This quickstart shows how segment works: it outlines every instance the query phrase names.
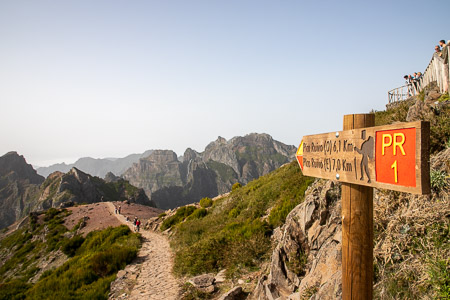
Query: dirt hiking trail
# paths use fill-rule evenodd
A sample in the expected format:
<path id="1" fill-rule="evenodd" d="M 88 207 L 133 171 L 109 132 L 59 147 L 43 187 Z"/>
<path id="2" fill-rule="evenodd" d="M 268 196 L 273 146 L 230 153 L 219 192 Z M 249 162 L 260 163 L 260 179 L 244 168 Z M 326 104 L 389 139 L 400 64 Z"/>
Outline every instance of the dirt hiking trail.
<path id="1" fill-rule="evenodd" d="M 169 242 L 166 237 L 154 232 L 143 230 L 141 226 L 140 232 L 143 238 L 142 248 L 140 250 L 136 259 L 123 270 L 119 271 L 117 275 L 117 279 L 111 284 L 111 289 L 109 299 L 125 299 L 174 300 L 179 299 L 180 285 L 171 272 L 173 264 Z M 124 216 L 119 214 L 115 214 L 115 207 L 113 203 L 107 202 L 108 206 L 110 210 L 117 218 L 122 223 L 130 227 L 130 229 L 134 230 L 132 221 L 127 222 Z"/>

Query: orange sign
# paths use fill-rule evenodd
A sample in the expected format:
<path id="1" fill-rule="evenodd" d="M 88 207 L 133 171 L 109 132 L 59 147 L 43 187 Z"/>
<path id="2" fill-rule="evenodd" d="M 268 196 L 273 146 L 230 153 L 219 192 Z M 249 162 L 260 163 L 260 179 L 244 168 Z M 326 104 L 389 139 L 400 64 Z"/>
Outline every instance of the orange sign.
<path id="1" fill-rule="evenodd" d="M 314 135 L 304 136 L 296 154 L 297 160 L 304 175 L 334 180 L 361 185 L 412 193 L 425 194 L 430 193 L 429 162 L 429 122 L 419 122 L 401 123 L 390 125 L 364 128 Z"/>
<path id="2" fill-rule="evenodd" d="M 415 156 L 416 152 L 416 128 L 406 128 L 404 129 L 390 130 L 380 131 L 376 131 L 376 149 L 375 154 L 376 181 L 386 183 L 411 187 L 416 187 L 416 173 L 415 166 L 416 160 Z"/>

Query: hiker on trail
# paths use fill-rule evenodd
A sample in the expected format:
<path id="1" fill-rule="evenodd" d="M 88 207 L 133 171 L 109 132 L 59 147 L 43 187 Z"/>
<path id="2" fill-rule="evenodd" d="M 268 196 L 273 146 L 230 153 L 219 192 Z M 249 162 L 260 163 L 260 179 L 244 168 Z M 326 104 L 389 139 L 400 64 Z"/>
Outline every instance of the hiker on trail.
<path id="1" fill-rule="evenodd" d="M 115 213 L 116 215 L 118 211 L 116 205 L 115 208 Z"/>
<path id="2" fill-rule="evenodd" d="M 138 233 L 140 229 L 140 225 L 141 223 L 139 219 L 136 221 L 136 230 Z"/>
<path id="3" fill-rule="evenodd" d="M 118 213 L 121 214 L 121 206 L 119 206 L 118 209 Z"/>
<path id="4" fill-rule="evenodd" d="M 126 221 L 129 222 L 129 218 L 130 217 L 126 216 Z"/>
<path id="5" fill-rule="evenodd" d="M 136 226 L 138 218 L 137 220 L 137 215 L 134 219 L 133 226 L 134 224 L 134 228 L 136 231 Z"/>

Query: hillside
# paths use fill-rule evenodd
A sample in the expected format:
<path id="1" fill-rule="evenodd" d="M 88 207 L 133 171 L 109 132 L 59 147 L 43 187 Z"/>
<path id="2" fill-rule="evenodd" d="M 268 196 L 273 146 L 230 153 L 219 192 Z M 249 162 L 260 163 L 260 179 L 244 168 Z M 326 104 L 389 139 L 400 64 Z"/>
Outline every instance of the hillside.
<path id="1" fill-rule="evenodd" d="M 125 267 L 136 255 L 141 244 L 138 234 L 132 233 L 127 226 L 111 227 L 98 231 L 92 231 L 84 237 L 76 233 L 84 223 L 80 221 L 70 230 L 63 225 L 64 220 L 71 214 L 66 210 L 59 210 L 52 208 L 43 213 L 32 214 L 20 229 L 16 230 L 0 240 L 0 299 L 107 299 L 109 290 L 109 283 L 115 279 L 117 271 Z"/>
<path id="2" fill-rule="evenodd" d="M 185 286 L 184 299 L 212 299 L 233 287 L 239 286 L 242 299 L 338 299 L 342 298 L 341 281 L 341 244 L 342 238 L 340 184 L 332 181 L 311 179 L 303 177 L 297 164 L 293 162 L 253 181 L 244 186 L 234 185 L 232 193 L 213 199 L 202 199 L 199 204 L 185 206 L 173 211 L 168 211 L 164 217 L 149 221 L 148 228 L 159 229 L 169 234 L 176 254 L 174 272 L 191 282 Z M 389 124 L 400 121 L 428 120 L 431 124 L 431 175 L 432 193 L 428 195 L 418 195 L 375 189 L 374 200 L 374 299 L 448 299 L 450 294 L 450 201 L 449 197 L 450 151 L 450 102 L 447 95 L 437 96 L 435 86 L 430 86 L 418 96 L 397 104 L 386 111 L 375 112 L 376 125 Z M 196 278 L 210 278 L 211 289 L 195 285 Z M 216 278 L 221 278 L 221 269 L 226 270 L 227 279 L 215 282 Z M 190 278 L 195 275 L 203 276 Z"/>
<path id="3" fill-rule="evenodd" d="M 34 209 L 36 200 L 39 196 L 40 192 L 39 187 L 45 178 L 37 174 L 35 170 L 26 161 L 24 157 L 19 155 L 15 152 L 10 152 L 0 157 L 0 229 L 5 227 L 14 222 L 18 219 L 24 216 Z"/>
<path id="4" fill-rule="evenodd" d="M 276 169 L 282 165 L 292 160 L 295 152 L 295 147 L 286 145 L 274 140 L 270 135 L 253 133 L 242 137 L 236 137 L 228 141 L 220 137 L 215 141 L 210 143 L 201 154 L 189 148 L 185 151 L 182 162 L 178 160 L 176 153 L 170 150 L 156 150 L 150 156 L 141 159 L 121 176 L 128 180 L 131 184 L 144 189 L 149 197 L 162 209 L 168 209 L 198 201 L 203 197 L 214 197 L 220 194 L 228 192 L 233 184 L 237 182 L 245 184 Z"/>

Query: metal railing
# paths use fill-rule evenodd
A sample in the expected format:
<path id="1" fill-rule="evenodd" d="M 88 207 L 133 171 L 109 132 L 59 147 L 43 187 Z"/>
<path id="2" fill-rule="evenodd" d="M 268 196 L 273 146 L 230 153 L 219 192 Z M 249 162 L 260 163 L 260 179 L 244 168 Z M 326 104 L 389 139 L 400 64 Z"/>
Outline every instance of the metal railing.
<path id="1" fill-rule="evenodd" d="M 388 91 L 388 99 L 389 103 L 391 103 L 405 100 L 412 96 L 418 95 L 423 88 L 435 81 L 441 93 L 448 92 L 449 82 L 449 76 L 450 68 L 448 63 L 444 65 L 444 60 L 436 54 L 434 54 L 429 64 L 420 79 L 415 81 L 411 83 L 392 90 Z M 450 57 L 450 46 L 447 47 L 448 54 Z"/>
<path id="2" fill-rule="evenodd" d="M 420 83 L 421 82 L 415 82 L 416 84 L 411 83 L 407 85 L 402 86 L 389 91 L 388 94 L 388 99 L 389 103 L 397 102 L 399 101 L 403 101 L 411 97 L 416 95 L 420 92 L 418 88 Z"/>

